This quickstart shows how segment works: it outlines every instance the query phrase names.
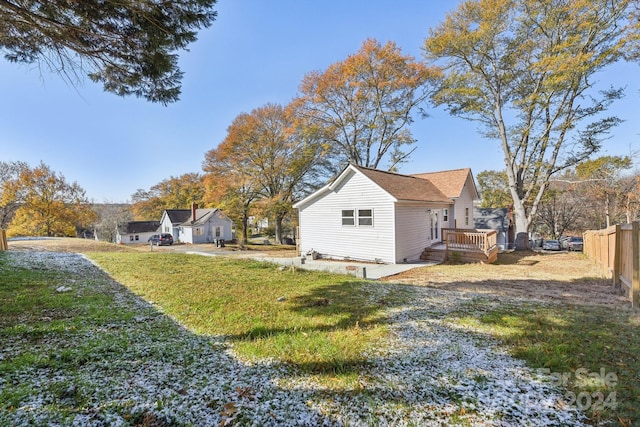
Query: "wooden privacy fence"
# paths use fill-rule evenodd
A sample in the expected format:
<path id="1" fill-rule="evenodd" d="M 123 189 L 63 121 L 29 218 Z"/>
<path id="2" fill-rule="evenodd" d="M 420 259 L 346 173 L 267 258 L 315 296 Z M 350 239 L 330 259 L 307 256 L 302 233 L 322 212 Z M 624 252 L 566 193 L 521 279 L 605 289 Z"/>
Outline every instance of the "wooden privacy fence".
<path id="1" fill-rule="evenodd" d="M 0 229 L 0 251 L 3 251 L 8 250 L 7 238 L 6 237 L 6 232 L 4 229 Z"/>
<path id="2" fill-rule="evenodd" d="M 614 285 L 620 285 L 625 289 L 633 307 L 636 308 L 640 306 L 640 223 L 636 221 L 630 224 L 615 225 L 603 230 L 589 230 L 584 235 L 584 245 L 583 250 L 587 257 L 598 265 L 604 274 L 612 276 Z"/>

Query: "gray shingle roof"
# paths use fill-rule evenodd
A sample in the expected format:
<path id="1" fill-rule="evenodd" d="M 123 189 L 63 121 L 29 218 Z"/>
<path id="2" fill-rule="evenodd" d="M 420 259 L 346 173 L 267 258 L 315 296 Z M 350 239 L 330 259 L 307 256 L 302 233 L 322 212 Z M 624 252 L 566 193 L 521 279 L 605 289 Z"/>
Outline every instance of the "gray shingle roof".
<path id="1" fill-rule="evenodd" d="M 191 214 L 191 210 L 187 209 L 174 209 L 172 210 L 166 210 L 167 215 L 169 218 L 172 224 L 180 224 L 186 221 L 190 218 Z"/>
<path id="2" fill-rule="evenodd" d="M 120 234 L 133 234 L 158 231 L 160 227 L 160 221 L 133 221 L 123 224 L 119 228 Z"/>

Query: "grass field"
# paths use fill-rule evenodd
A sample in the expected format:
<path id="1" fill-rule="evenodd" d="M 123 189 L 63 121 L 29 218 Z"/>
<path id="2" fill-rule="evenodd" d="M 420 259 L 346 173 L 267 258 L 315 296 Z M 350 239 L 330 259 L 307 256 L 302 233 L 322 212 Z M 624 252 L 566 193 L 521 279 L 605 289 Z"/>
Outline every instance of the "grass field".
<path id="1" fill-rule="evenodd" d="M 95 391 L 87 393 L 89 381 L 77 372 L 82 369 L 101 371 L 108 364 L 123 371 L 112 380 L 122 382 L 131 369 L 157 362 L 203 370 L 194 360 L 218 341 L 231 345 L 232 352 L 250 365 L 270 360 L 284 364 L 300 375 L 310 377 L 330 393 L 329 408 L 345 396 L 341 393 L 360 389 L 377 346 L 387 343 L 387 336 L 398 312 L 419 293 L 429 295 L 429 287 L 444 287 L 434 295 L 447 295 L 446 305 L 427 308 L 425 328 L 433 322 L 481 342 L 489 338 L 503 342 L 511 354 L 525 361 L 532 368 L 546 374 L 548 381 L 563 388 L 565 403 L 583 410 L 594 424 L 637 425 L 640 421 L 640 316 L 614 297 L 599 297 L 606 305 L 597 304 L 598 292 L 608 292 L 605 283 L 591 274 L 588 262 L 576 254 L 559 257 L 521 257 L 491 266 L 466 265 L 431 268 L 398 277 L 390 283 L 364 283 L 343 276 L 295 271 L 253 261 L 110 249 L 91 253 L 91 257 L 128 289 L 154 305 L 142 305 L 132 294 L 123 301 L 103 275 L 82 274 L 82 292 L 56 292 L 57 287 L 77 288 L 77 278 L 71 279 L 55 268 L 34 267 L 8 268 L 6 256 L 0 255 L 0 337 L 6 345 L 0 354 L 0 410 L 10 413 L 36 393 L 52 402 L 46 420 L 61 420 L 102 400 L 111 402 L 117 415 L 128 422 L 156 416 L 159 410 L 139 407 L 133 402 L 108 398 Z M 68 372 L 64 378 L 51 377 L 43 384 L 20 385 L 20 376 L 31 370 Z M 560 296 L 577 290 L 593 291 L 588 303 L 567 303 Z M 448 414 L 447 423 L 475 424 L 459 414 Z M 190 389 L 186 389 L 170 399 L 194 398 Z M 357 394 L 352 399 L 384 399 L 382 395 Z M 193 333 L 188 340 L 170 317 Z M 543 298 L 537 299 L 531 287 L 544 289 Z M 227 361 L 233 372 L 240 372 L 235 362 Z M 471 292 L 484 286 L 485 293 Z M 225 400 L 220 398 L 219 407 L 224 408 Z"/>
<path id="2" fill-rule="evenodd" d="M 218 257 L 206 258 L 181 254 L 140 254 L 94 253 L 89 255 L 117 280 L 142 297 L 155 303 L 185 326 L 199 334 L 225 336 L 239 355 L 247 359 L 273 358 L 304 370 L 321 374 L 349 374 L 349 366 L 366 363 L 363 355 L 385 331 L 384 309 L 391 301 L 376 299 L 372 285 L 356 281 L 349 276 L 312 272 L 297 271 L 262 262 Z"/>
<path id="3" fill-rule="evenodd" d="M 547 304 L 531 301 L 520 301 L 516 303 L 503 303 L 498 306 L 487 300 L 450 314 L 450 321 L 481 334 L 488 334 L 498 338 L 506 344 L 514 356 L 526 361 L 529 366 L 551 376 L 551 382 L 567 388 L 566 401 L 586 411 L 594 424 L 611 423 L 630 426 L 640 422 L 640 316 L 627 310 L 613 310 L 609 307 Z"/>

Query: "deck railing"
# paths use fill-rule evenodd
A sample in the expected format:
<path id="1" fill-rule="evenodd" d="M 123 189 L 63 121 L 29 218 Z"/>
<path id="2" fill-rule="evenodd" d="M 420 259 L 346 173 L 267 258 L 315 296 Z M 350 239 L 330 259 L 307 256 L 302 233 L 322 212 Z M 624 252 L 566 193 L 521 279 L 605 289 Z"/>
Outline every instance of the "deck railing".
<path id="1" fill-rule="evenodd" d="M 494 230 L 460 229 L 444 228 L 442 232 L 443 239 L 446 245 L 447 253 L 457 250 L 469 252 L 479 252 L 483 253 L 488 257 L 492 257 L 498 252 L 497 239 L 497 232 Z"/>

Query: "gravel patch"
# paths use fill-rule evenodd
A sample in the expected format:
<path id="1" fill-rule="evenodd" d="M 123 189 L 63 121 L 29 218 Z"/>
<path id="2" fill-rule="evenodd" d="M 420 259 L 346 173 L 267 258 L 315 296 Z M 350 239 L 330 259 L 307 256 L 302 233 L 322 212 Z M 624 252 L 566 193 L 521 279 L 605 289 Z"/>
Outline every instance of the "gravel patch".
<path id="1" fill-rule="evenodd" d="M 368 425 L 389 426 L 470 424 L 475 425 L 582 425 L 584 418 L 575 408 L 562 405 L 562 391 L 555 389 L 521 362 L 510 357 L 495 341 L 447 321 L 447 314 L 474 296 L 428 288 L 416 289 L 411 303 L 390 310 L 391 335 L 368 356 L 369 363 L 359 375 L 359 383 L 348 390 L 334 390 L 313 376 L 304 376 L 274 361 L 247 362 L 239 359 L 221 337 L 199 336 L 182 327 L 151 304 L 140 299 L 115 282 L 80 255 L 45 252 L 8 252 L 3 255 L 12 265 L 57 271 L 67 282 L 52 285 L 52 292 L 62 285 L 67 293 L 101 292 L 110 295 L 120 311 L 134 313 L 128 321 L 107 321 L 58 336 L 44 337 L 37 342 L 38 354 L 48 355 L 48 363 L 35 363 L 17 370 L 0 373 L 0 390 L 10 387 L 23 393 L 19 407 L 7 408 L 0 403 L 0 425 L 141 425 L 152 426 L 197 425 L 312 426 Z M 35 349 L 19 335 L 9 335 L 0 349 L 0 362 Z M 378 299 L 394 291 L 394 285 L 380 284 Z M 53 362 L 60 357 L 59 369 Z"/>

